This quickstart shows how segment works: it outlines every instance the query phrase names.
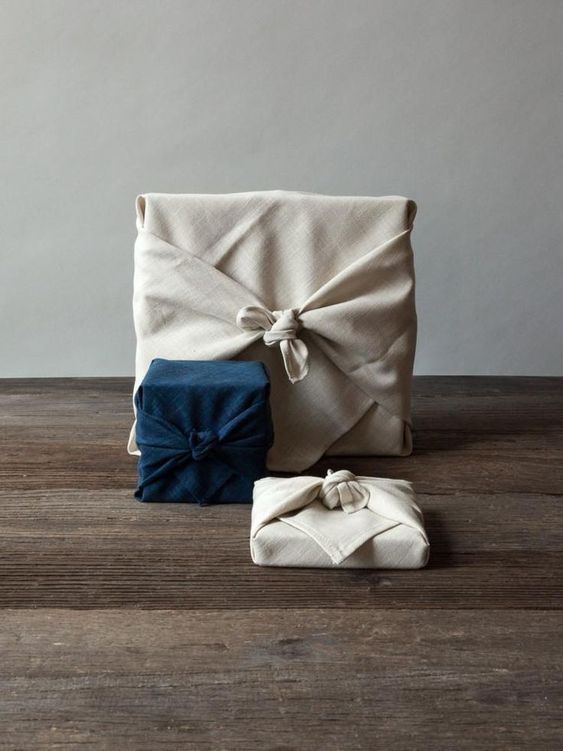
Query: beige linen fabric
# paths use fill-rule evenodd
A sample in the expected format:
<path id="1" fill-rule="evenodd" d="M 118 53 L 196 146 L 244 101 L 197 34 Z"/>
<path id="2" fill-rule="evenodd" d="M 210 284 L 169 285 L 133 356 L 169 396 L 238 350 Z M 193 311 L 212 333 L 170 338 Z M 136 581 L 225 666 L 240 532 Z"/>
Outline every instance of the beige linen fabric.
<path id="1" fill-rule="evenodd" d="M 414 569 L 427 565 L 429 544 L 424 528 L 422 514 L 415 502 L 412 485 L 405 481 L 360 476 L 341 470 L 324 478 L 301 476 L 290 478 L 266 478 L 256 482 L 254 488 L 250 545 L 253 562 L 261 566 Z"/>
<path id="2" fill-rule="evenodd" d="M 279 191 L 218 195 L 183 195 L 149 194 L 137 199 L 137 239 L 135 247 L 134 316 L 137 337 L 136 390 L 153 358 L 186 359 L 248 359 L 264 361 L 270 372 L 275 441 L 268 458 L 268 466 L 275 471 L 303 471 L 324 454 L 407 454 L 411 451 L 410 392 L 416 333 L 413 266 L 410 235 L 416 208 L 407 198 L 336 197 Z M 137 453 L 133 427 L 128 450 Z"/>

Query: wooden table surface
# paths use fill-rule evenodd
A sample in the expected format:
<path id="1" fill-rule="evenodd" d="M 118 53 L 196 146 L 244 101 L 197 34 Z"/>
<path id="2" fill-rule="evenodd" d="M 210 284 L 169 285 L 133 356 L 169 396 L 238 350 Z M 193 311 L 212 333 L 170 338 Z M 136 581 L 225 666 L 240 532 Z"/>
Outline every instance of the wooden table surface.
<path id="1" fill-rule="evenodd" d="M 250 507 L 141 504 L 134 500 L 135 460 L 124 451 L 131 418 L 130 379 L 5 380 L 0 382 L 0 748 L 15 750 L 79 748 L 122 750 L 193 749 L 330 751 L 356 749 L 562 749 L 562 626 L 563 379 L 439 377 L 415 380 L 415 453 L 409 458 L 359 458 L 319 462 L 312 474 L 344 466 L 358 473 L 412 479 L 425 515 L 431 546 L 431 564 L 422 571 L 350 571 L 271 569 L 253 567 L 248 551 Z"/>

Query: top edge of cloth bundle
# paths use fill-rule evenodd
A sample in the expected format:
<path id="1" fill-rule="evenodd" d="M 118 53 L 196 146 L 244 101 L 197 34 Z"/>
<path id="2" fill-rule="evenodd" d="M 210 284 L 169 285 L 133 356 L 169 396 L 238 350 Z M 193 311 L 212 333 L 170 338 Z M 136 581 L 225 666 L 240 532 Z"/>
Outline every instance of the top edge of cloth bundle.
<path id="1" fill-rule="evenodd" d="M 272 385 L 272 408 L 276 439 L 268 460 L 270 470 L 302 471 L 324 454 L 374 454 L 403 455 L 411 452 L 410 392 L 416 335 L 413 262 L 410 235 L 417 207 L 412 200 L 398 196 L 377 197 L 333 196 L 276 190 L 226 194 L 144 194 L 137 198 L 134 311 L 137 339 L 136 388 L 153 358 L 262 360 L 270 370 Z M 129 450 L 136 451 L 133 430 Z"/>

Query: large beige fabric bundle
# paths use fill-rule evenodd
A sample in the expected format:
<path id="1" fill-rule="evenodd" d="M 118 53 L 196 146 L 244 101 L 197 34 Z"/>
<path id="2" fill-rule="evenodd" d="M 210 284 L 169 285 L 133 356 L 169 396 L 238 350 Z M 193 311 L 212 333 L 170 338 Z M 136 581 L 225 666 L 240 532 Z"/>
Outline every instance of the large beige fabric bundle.
<path id="1" fill-rule="evenodd" d="M 357 476 L 343 469 L 322 479 L 318 477 L 266 478 L 255 482 L 254 489 L 250 546 L 253 560 L 257 565 L 298 567 L 387 568 L 414 569 L 426 565 L 429 553 L 429 543 L 424 529 L 422 515 L 415 501 L 412 486 L 407 481 Z"/>
<path id="2" fill-rule="evenodd" d="M 154 357 L 177 359 L 247 359 L 264 361 L 270 370 L 275 442 L 269 456 L 269 468 L 281 471 L 302 471 L 324 454 L 407 454 L 411 450 L 410 391 L 416 332 L 413 267 L 410 234 L 416 205 L 405 198 L 336 197 L 278 191 L 219 195 L 184 195 L 148 194 L 137 200 L 138 234 L 135 249 L 134 314 L 137 337 L 136 389 Z M 129 450 L 136 453 L 133 427 Z"/>

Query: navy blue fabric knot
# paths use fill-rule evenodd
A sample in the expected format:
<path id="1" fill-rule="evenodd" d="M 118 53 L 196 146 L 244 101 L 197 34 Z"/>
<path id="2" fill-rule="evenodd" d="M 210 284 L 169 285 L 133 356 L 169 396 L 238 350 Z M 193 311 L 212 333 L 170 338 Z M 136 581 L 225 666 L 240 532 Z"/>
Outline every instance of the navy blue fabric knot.
<path id="1" fill-rule="evenodd" d="M 219 438 L 214 432 L 209 430 L 205 431 L 198 431 L 191 429 L 189 436 L 189 447 L 191 451 L 191 456 L 194 461 L 201 461 L 217 447 L 219 443 Z"/>

